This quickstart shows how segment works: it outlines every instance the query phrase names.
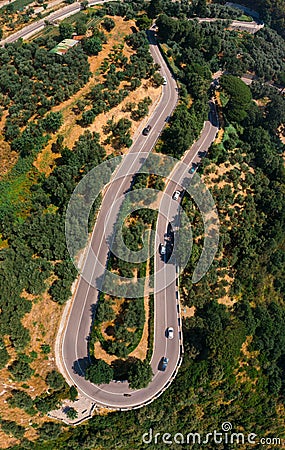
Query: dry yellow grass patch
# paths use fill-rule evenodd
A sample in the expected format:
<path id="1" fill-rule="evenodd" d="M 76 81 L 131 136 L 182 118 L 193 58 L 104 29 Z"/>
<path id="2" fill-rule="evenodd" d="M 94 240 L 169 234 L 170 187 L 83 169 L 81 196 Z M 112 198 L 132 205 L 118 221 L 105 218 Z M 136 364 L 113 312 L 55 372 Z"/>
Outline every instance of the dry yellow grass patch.
<path id="1" fill-rule="evenodd" d="M 31 363 L 31 367 L 40 375 L 35 384 L 35 394 L 39 395 L 46 387 L 45 382 L 41 383 L 39 382 L 40 378 L 44 379 L 49 371 L 56 369 L 54 350 L 54 344 L 56 337 L 62 311 L 62 306 L 59 305 L 51 300 L 50 296 L 45 292 L 41 297 L 38 302 L 34 302 L 30 313 L 26 314 L 22 322 L 24 326 L 30 330 L 31 338 L 30 344 L 26 351 L 31 353 L 32 349 L 38 353 L 37 359 Z M 50 345 L 52 351 L 47 355 L 41 354 L 41 345 L 44 343 Z M 32 381 L 30 384 L 32 387 Z"/>
<path id="2" fill-rule="evenodd" d="M 248 191 L 251 191 L 251 195 L 255 195 L 249 188 L 243 189 L 240 183 L 235 187 L 232 181 L 228 179 L 222 180 L 219 178 L 228 173 L 234 169 L 240 170 L 240 166 L 238 163 L 234 164 L 230 164 L 227 162 L 214 167 L 216 172 L 206 173 L 203 177 L 207 185 L 210 189 L 216 186 L 217 187 L 222 190 L 227 184 L 235 194 L 235 196 L 240 195 L 245 198 L 248 194 Z M 234 280 L 234 276 L 227 274 L 219 276 L 218 281 L 226 280 L 229 285 L 223 286 L 226 292 L 226 294 L 219 299 L 217 303 L 223 304 L 228 307 L 231 307 L 239 299 L 235 298 L 231 298 L 229 294 L 230 288 Z M 228 230 L 230 230 L 232 226 L 232 222 L 230 217 L 225 210 L 224 213 L 223 224 L 227 226 Z M 243 205 L 238 203 L 234 200 L 234 202 L 226 207 L 229 209 L 233 209 L 237 207 L 241 210 L 243 209 Z M 244 181 L 246 176 L 244 172 L 240 171 L 240 179 Z M 254 169 L 249 167 L 249 172 L 254 175 Z M 221 259 L 222 255 L 218 258 Z"/>
<path id="3" fill-rule="evenodd" d="M 278 417 L 278 421 L 281 427 L 283 427 L 283 431 L 284 430 L 285 424 L 285 408 L 283 403 L 279 403 L 276 408 L 277 415 Z"/>
<path id="4" fill-rule="evenodd" d="M 95 358 L 99 359 L 103 359 L 106 363 L 110 365 L 112 362 L 118 359 L 117 356 L 108 354 L 102 347 L 100 342 L 97 341 L 94 345 L 94 354 Z M 120 359 L 122 359 L 121 357 Z"/>
<path id="5" fill-rule="evenodd" d="M 196 307 L 194 306 L 190 307 L 186 306 L 181 306 L 181 314 L 184 319 L 193 317 L 195 315 Z"/>
<path id="6" fill-rule="evenodd" d="M 267 97 L 263 97 L 265 98 L 257 99 L 258 100 L 253 99 L 253 100 L 260 109 L 263 109 L 270 101 L 271 100 Z"/>
<path id="7" fill-rule="evenodd" d="M 124 299 L 122 298 L 111 299 L 112 304 L 111 305 L 113 310 L 116 316 L 117 315 L 118 315 L 120 311 L 121 307 L 124 302 Z M 105 296 L 107 302 L 108 301 L 109 301 L 111 297 L 108 295 Z"/>
<path id="8" fill-rule="evenodd" d="M 59 105 L 51 109 L 55 112 L 60 111 L 63 113 L 64 123 L 60 131 L 64 136 L 64 145 L 72 148 L 79 137 L 86 130 L 98 132 L 103 138 L 100 142 L 104 141 L 105 137 L 102 130 L 108 120 L 114 118 L 118 120 L 123 117 L 130 119 L 132 123 L 131 133 L 133 134 L 137 129 L 140 123 L 131 120 L 129 112 L 124 112 L 123 110 L 126 103 L 131 102 L 137 103 L 148 95 L 152 100 L 153 104 L 149 107 L 151 112 L 155 103 L 159 98 L 163 88 L 154 88 L 151 84 L 149 80 L 144 80 L 139 88 L 129 94 L 121 104 L 107 112 L 97 116 L 94 123 L 88 127 L 83 128 L 75 122 L 81 117 L 75 114 L 72 110 L 77 101 L 85 96 L 90 90 L 94 86 L 104 80 L 103 74 L 99 74 L 99 69 L 103 61 L 113 49 L 114 45 L 122 43 L 125 36 L 132 33 L 131 27 L 135 26 L 135 21 L 125 21 L 120 17 L 114 17 L 116 26 L 108 36 L 108 42 L 103 45 L 103 49 L 98 56 L 93 56 L 88 58 L 91 71 L 95 75 L 90 79 L 88 83 L 68 100 Z M 125 56 L 129 57 L 135 53 L 132 49 L 125 45 L 122 51 Z M 108 154 L 114 151 L 110 144 L 105 148 Z M 123 88 L 126 83 L 122 82 L 119 88 Z"/>
<path id="9" fill-rule="evenodd" d="M 9 172 L 9 171 L 14 165 L 18 159 L 18 153 L 14 151 L 11 151 L 10 145 L 4 140 L 4 136 L 3 133 L 7 115 L 7 112 L 5 112 L 2 117 L 0 121 L 0 179 L 6 174 Z"/>
<path id="10" fill-rule="evenodd" d="M 224 133 L 225 123 L 222 110 L 223 110 L 222 104 L 219 91 L 216 91 L 215 94 L 215 101 L 218 107 L 217 108 L 217 112 L 220 126 L 220 130 L 219 131 L 218 136 L 215 142 L 218 143 L 219 143 L 223 140 L 222 139 Z"/>
<path id="11" fill-rule="evenodd" d="M 25 352 L 29 354 L 32 350 L 37 352 L 37 357 L 30 365 L 35 370 L 35 374 L 26 382 L 17 382 L 12 380 L 10 372 L 5 368 L 0 371 L 0 413 L 4 419 L 15 420 L 20 424 L 28 426 L 30 420 L 37 423 L 45 421 L 47 417 L 41 418 L 38 415 L 32 418 L 23 411 L 17 408 L 11 408 L 5 402 L 6 398 L 10 396 L 12 389 L 19 389 L 24 384 L 28 384 L 29 388 L 25 390 L 33 399 L 47 390 L 47 386 L 44 380 L 48 372 L 56 368 L 54 357 L 54 351 L 53 347 L 58 327 L 62 307 L 51 301 L 48 295 L 44 294 L 38 301 L 33 296 L 23 293 L 23 297 L 31 300 L 33 297 L 34 303 L 30 313 L 26 314 L 22 321 L 23 325 L 30 330 L 31 341 Z M 15 351 L 6 338 L 7 347 L 10 358 L 9 364 L 18 357 Z M 48 343 L 51 347 L 51 351 L 49 355 L 44 355 L 41 351 L 41 343 Z M 35 434 L 32 428 L 30 433 Z"/>
<path id="12" fill-rule="evenodd" d="M 17 382 L 12 380 L 11 375 L 7 368 L 3 368 L 0 372 L 0 414 L 3 419 L 15 421 L 19 424 L 23 426 L 28 426 L 31 419 L 31 417 L 22 410 L 18 408 L 11 408 L 7 402 L 7 398 L 11 396 L 12 390 L 20 388 L 23 383 L 21 382 Z M 12 437 L 8 437 L 5 433 L 0 431 L 0 448 L 7 448 L 18 440 Z M 6 347 L 10 357 L 9 363 L 16 359 L 17 356 L 15 350 L 14 350 L 8 337 L 6 336 L 4 340 Z M 30 394 L 31 390 L 27 389 L 26 392 Z"/>
<path id="13" fill-rule="evenodd" d="M 258 381 L 258 377 L 257 377 L 253 380 L 246 374 L 245 367 L 249 367 L 249 363 L 246 361 L 240 361 L 239 364 L 240 368 L 241 368 L 245 369 L 241 372 L 238 372 L 238 369 L 235 370 L 236 377 L 239 381 L 243 383 L 245 382 L 249 382 L 253 384 L 253 385 L 257 383 Z M 258 351 L 254 351 L 250 352 L 248 348 L 252 341 L 253 337 L 254 336 L 247 336 L 246 341 L 242 344 L 241 351 L 242 355 L 247 359 L 251 358 L 255 358 L 257 357 L 259 353 Z M 257 366 L 254 366 L 257 371 L 259 371 L 261 367 Z"/>
<path id="14" fill-rule="evenodd" d="M 227 184 L 231 184 L 224 180 L 220 181 L 219 179 L 224 175 L 231 170 L 237 166 L 231 165 L 230 164 L 228 168 L 225 163 L 223 163 L 216 166 L 215 167 L 215 172 L 208 173 L 204 176 L 207 183 L 207 186 L 211 188 L 212 187 L 216 186 L 221 189 Z"/>
<path id="15" fill-rule="evenodd" d="M 225 280 L 229 283 L 227 284 L 229 285 L 223 286 L 226 292 L 226 294 L 218 300 L 218 303 L 226 306 L 229 307 L 233 306 L 233 305 L 237 300 L 230 297 L 229 294 L 230 288 L 234 280 L 234 277 L 231 277 L 231 276 L 227 274 L 220 277 L 219 276 L 218 282 L 224 280 Z"/>
<path id="16" fill-rule="evenodd" d="M 150 259 L 148 259 L 146 269 L 146 282 L 144 291 L 145 295 L 144 299 L 144 303 L 145 319 L 143 331 L 141 339 L 136 349 L 132 352 L 131 352 L 129 356 L 137 358 L 143 360 L 146 358 L 149 345 L 149 335 L 150 331 L 149 328 L 150 306 L 149 298 L 150 290 L 147 279 L 148 280 L 150 276 Z"/>
<path id="17" fill-rule="evenodd" d="M 110 355 L 102 348 L 101 344 L 98 340 L 94 345 L 94 356 L 98 359 L 103 359 L 106 363 L 110 364 L 115 360 L 118 358 L 114 355 Z M 116 316 L 119 314 L 121 307 L 124 302 L 124 299 L 119 298 L 110 300 L 111 298 L 110 296 L 106 294 L 105 297 L 104 301 L 108 302 L 112 302 L 111 306 Z M 108 326 L 112 326 L 114 325 L 114 321 L 109 321 L 101 324 L 100 329 L 101 332 L 104 339 L 109 340 L 113 340 L 112 336 L 107 335 L 105 331 Z"/>
<path id="18" fill-rule="evenodd" d="M 51 149 L 52 143 L 56 141 L 56 140 L 55 136 L 49 143 L 47 147 L 46 147 L 38 154 L 36 159 L 33 163 L 33 164 L 37 169 L 40 173 L 44 173 L 48 177 L 52 171 L 52 169 L 54 165 L 54 161 L 61 156 L 59 153 L 53 153 Z"/>
<path id="19" fill-rule="evenodd" d="M 46 293 L 38 299 L 24 292 L 21 296 L 34 301 L 31 311 L 25 315 L 22 321 L 23 325 L 30 330 L 31 341 L 25 352 L 29 354 L 32 350 L 37 352 L 37 358 L 29 365 L 35 370 L 35 374 L 26 382 L 21 382 L 13 381 L 12 376 L 6 367 L 0 371 L 0 415 L 6 420 L 10 420 L 15 421 L 26 428 L 25 438 L 34 439 L 37 437 L 37 432 L 30 424 L 35 423 L 40 424 L 49 420 L 46 416 L 41 417 L 39 413 L 35 416 L 31 417 L 21 409 L 17 408 L 11 408 L 7 402 L 7 398 L 10 397 L 13 389 L 21 389 L 25 383 L 30 387 L 24 390 L 33 398 L 47 391 L 48 386 L 46 385 L 45 380 L 47 373 L 56 368 L 54 354 L 54 344 L 61 314 L 62 307 L 51 301 L 50 297 Z M 14 438 L 8 438 L 7 435 L 0 431 L 0 448 L 7 448 L 10 446 L 15 445 L 16 441 Z M 8 338 L 6 336 L 5 341 L 10 358 L 9 364 L 18 357 Z M 48 355 L 44 355 L 41 351 L 41 343 L 50 344 L 51 351 Z"/>
<path id="20" fill-rule="evenodd" d="M 2 238 L 2 234 L 0 234 L 0 249 L 4 249 L 9 247 L 8 241 L 5 239 L 4 241 Z"/>
<path id="21" fill-rule="evenodd" d="M 279 137 L 281 141 L 285 146 L 285 124 L 283 124 L 277 129 Z"/>
<path id="22" fill-rule="evenodd" d="M 192 105 L 194 101 L 192 97 L 189 95 L 188 98 L 187 106 L 189 109 Z"/>
<path id="23" fill-rule="evenodd" d="M 105 340 L 114 340 L 114 336 L 110 334 L 107 334 L 106 329 L 107 331 L 108 327 L 112 327 L 114 326 L 114 322 L 113 321 L 110 321 L 102 323 L 100 328 L 101 330 L 102 335 Z"/>
<path id="24" fill-rule="evenodd" d="M 20 443 L 20 441 L 13 437 L 8 435 L 0 430 L 0 448 L 5 449 L 10 448 Z"/>
<path id="25" fill-rule="evenodd" d="M 230 180 L 221 180 L 220 178 L 230 172 L 234 169 L 240 170 L 240 179 L 244 181 L 245 179 L 245 173 L 241 171 L 239 163 L 233 164 L 227 162 L 219 165 L 220 166 L 215 166 L 215 172 L 207 173 L 203 176 L 209 188 L 213 188 L 215 186 L 219 188 L 219 189 L 223 189 L 226 185 L 230 185 L 233 191 L 237 190 L 236 194 L 241 195 L 245 197 L 247 193 L 245 189 L 244 191 L 239 183 L 235 189 L 233 182 Z M 233 208 L 238 205 L 238 206 L 242 206 L 235 203 L 229 206 L 228 204 L 229 208 Z M 255 170 L 249 166 L 249 172 L 253 174 Z"/>
<path id="26" fill-rule="evenodd" d="M 61 129 L 61 133 L 65 136 L 64 144 L 70 148 L 72 148 L 74 144 L 87 127 L 83 129 L 80 125 L 79 126 L 76 122 L 80 116 L 74 114 L 72 109 L 77 101 L 85 96 L 90 90 L 94 86 L 103 80 L 103 76 L 98 74 L 95 79 L 93 75 L 86 85 L 69 99 L 59 105 L 56 106 L 51 110 L 55 112 L 60 111 L 63 113 L 64 123 Z M 90 66 L 90 70 L 93 74 L 97 72 L 104 59 L 107 58 L 113 47 L 118 44 L 123 42 L 124 37 L 132 32 L 131 27 L 135 25 L 134 21 L 125 21 L 120 17 L 116 17 L 112 19 L 115 21 L 115 26 L 111 33 L 107 34 L 108 42 L 104 44 L 101 52 L 96 56 L 92 56 L 88 58 Z M 123 51 L 126 56 L 129 56 L 135 52 L 125 46 Z"/>
<path id="27" fill-rule="evenodd" d="M 131 135 L 134 135 L 140 125 L 141 121 L 135 121 L 131 119 L 131 113 L 123 111 L 126 104 L 130 102 L 137 103 L 142 100 L 146 97 L 150 97 L 152 100 L 152 104 L 149 109 L 151 113 L 156 102 L 159 98 L 161 94 L 161 88 L 154 88 L 149 80 L 144 80 L 139 88 L 134 91 L 130 92 L 128 96 L 116 107 L 105 113 L 100 114 L 96 117 L 95 121 L 88 129 L 92 132 L 96 132 L 100 134 L 101 138 L 101 142 L 102 144 L 107 136 L 104 135 L 103 128 L 106 124 L 108 120 L 113 120 L 117 121 L 122 118 L 126 118 L 131 121 L 132 125 L 130 131 Z M 114 152 L 113 146 L 109 145 L 104 145 L 108 155 Z"/>
<path id="28" fill-rule="evenodd" d="M 140 341 L 138 345 L 135 350 L 134 350 L 128 355 L 131 357 L 135 357 L 139 359 L 144 360 L 146 357 L 148 349 L 148 344 L 149 328 L 148 323 L 149 325 L 149 298 L 147 295 L 144 299 L 145 320 L 142 336 Z"/>
<path id="29" fill-rule="evenodd" d="M 117 410 L 97 405 L 95 409 L 96 413 L 96 415 L 105 416 L 111 413 L 112 412 L 117 412 Z M 104 450 L 104 448 L 102 447 L 98 447 L 98 450 Z"/>
<path id="30" fill-rule="evenodd" d="M 220 93 L 221 92 L 217 91 L 215 93 L 215 98 L 217 103 L 219 107 L 222 107 L 222 103 L 220 97 Z"/>
<path id="31" fill-rule="evenodd" d="M 224 129 L 222 128 L 220 128 L 218 132 L 218 134 L 214 142 L 216 144 L 218 144 L 222 142 L 224 134 Z"/>
<path id="32" fill-rule="evenodd" d="M 33 398 L 47 391 L 47 386 L 44 380 L 47 373 L 56 367 L 54 362 L 53 349 L 47 360 L 44 359 L 45 355 L 41 354 L 40 344 L 44 341 L 52 344 L 57 327 L 54 317 L 59 317 L 58 313 L 52 314 L 52 308 L 49 304 L 51 301 L 46 298 L 33 306 L 31 312 L 24 317 L 23 324 L 31 331 L 31 343 L 27 350 L 27 355 L 31 350 L 35 350 L 38 354 L 37 359 L 30 364 L 35 371 L 35 375 L 25 382 L 21 382 L 13 381 L 12 377 L 7 368 L 0 370 L 0 414 L 3 419 L 15 421 L 20 425 L 26 428 L 25 437 L 32 440 L 37 438 L 37 431 L 30 425 L 33 423 L 41 424 L 49 420 L 46 416 L 42 417 L 38 414 L 32 417 L 19 408 L 11 408 L 7 402 L 7 398 L 10 397 L 13 389 L 22 389 L 24 384 L 28 384 L 29 388 L 24 391 Z M 0 448 L 7 448 L 16 444 L 17 440 L 13 437 L 9 437 L 4 433 L 0 431 Z M 5 337 L 5 342 L 10 357 L 9 364 L 18 357 L 13 347 L 8 337 Z M 30 299 L 32 297 L 24 294 L 25 297 Z M 42 337 L 45 332 L 44 340 Z M 58 309 L 58 305 L 54 304 Z"/>

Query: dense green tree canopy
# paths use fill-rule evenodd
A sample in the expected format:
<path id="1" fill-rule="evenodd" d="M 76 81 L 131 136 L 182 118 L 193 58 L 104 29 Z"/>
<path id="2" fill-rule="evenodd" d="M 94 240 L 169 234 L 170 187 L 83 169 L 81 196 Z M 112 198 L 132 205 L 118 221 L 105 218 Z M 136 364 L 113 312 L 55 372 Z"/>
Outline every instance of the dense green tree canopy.
<path id="1" fill-rule="evenodd" d="M 231 75 L 223 75 L 220 80 L 221 87 L 226 93 L 229 97 L 229 100 L 226 106 L 225 111 L 230 122 L 240 122 L 245 118 L 247 114 L 247 110 L 251 107 L 252 97 L 250 89 L 243 81 L 236 77 Z"/>
<path id="2" fill-rule="evenodd" d="M 89 38 L 82 41 L 83 48 L 89 56 L 90 55 L 97 55 L 102 49 L 102 43 L 99 37 L 94 36 L 94 37 Z"/>
<path id="3" fill-rule="evenodd" d="M 86 370 L 86 379 L 91 381 L 92 383 L 97 384 L 109 383 L 113 378 L 113 370 L 105 361 L 101 360 L 95 360 Z"/>
<path id="4" fill-rule="evenodd" d="M 143 388 L 147 386 L 151 380 L 153 375 L 152 370 L 148 362 L 147 361 L 143 362 L 140 360 L 136 360 L 131 366 L 129 373 L 129 379 L 130 387 L 133 389 L 139 389 Z"/>
<path id="5" fill-rule="evenodd" d="M 74 30 L 73 26 L 70 24 L 65 22 L 61 22 L 59 25 L 59 30 L 61 39 L 72 38 L 72 34 Z"/>

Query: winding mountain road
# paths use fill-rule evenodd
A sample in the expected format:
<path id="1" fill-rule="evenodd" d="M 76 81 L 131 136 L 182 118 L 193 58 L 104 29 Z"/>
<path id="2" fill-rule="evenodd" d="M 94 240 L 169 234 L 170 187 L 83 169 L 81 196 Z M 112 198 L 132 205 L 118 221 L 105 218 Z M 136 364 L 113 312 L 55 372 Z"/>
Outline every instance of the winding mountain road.
<path id="1" fill-rule="evenodd" d="M 44 18 L 30 24 L 26 26 L 22 29 L 1 40 L 0 42 L 0 46 L 4 46 L 6 43 L 10 43 L 14 42 L 19 39 L 27 39 L 34 35 L 40 31 L 45 27 L 47 22 L 53 23 L 61 20 L 75 14 L 81 10 L 81 2 L 77 2 L 64 6 L 59 10 L 48 15 Z M 260 29 L 264 27 L 263 23 L 254 21 L 250 22 L 244 22 L 235 20 L 231 23 L 230 27 L 237 30 L 244 31 L 254 34 Z M 213 22 L 217 20 L 222 20 L 224 19 L 206 18 L 198 18 L 189 20 L 197 20 L 200 22 Z M 89 0 L 89 6 L 93 6 L 97 4 L 102 4 L 107 2 L 111 0 Z"/>
<path id="2" fill-rule="evenodd" d="M 147 388 L 136 391 L 130 390 L 127 383 L 118 383 L 112 382 L 107 385 L 95 386 L 82 376 L 88 360 L 87 356 L 87 341 L 90 331 L 92 318 L 91 313 L 92 308 L 98 297 L 98 291 L 94 286 L 103 273 L 102 265 L 105 266 L 109 249 L 108 242 L 108 237 L 103 234 L 105 219 L 112 209 L 112 217 L 115 221 L 118 205 L 114 203 L 130 188 L 132 179 L 130 175 L 125 176 L 129 171 L 129 159 L 125 167 L 124 157 L 119 169 L 121 178 L 110 184 L 105 193 L 92 235 L 89 249 L 75 295 L 65 331 L 62 340 L 62 357 L 65 373 L 72 384 L 76 385 L 82 393 L 96 402 L 103 405 L 116 408 L 132 407 L 143 404 L 157 395 L 169 380 L 176 367 L 176 360 L 179 356 L 179 339 L 167 340 L 165 335 L 166 322 L 176 323 L 177 323 L 177 313 L 175 302 L 166 302 L 165 298 L 171 298 L 167 293 L 163 293 L 164 303 L 155 298 L 156 310 L 154 351 L 151 363 L 154 375 L 153 380 Z M 163 88 L 162 96 L 155 110 L 147 122 L 153 127 L 148 136 L 139 135 L 128 152 L 132 155 L 132 172 L 137 172 L 141 166 L 142 153 L 144 156 L 152 150 L 165 124 L 167 117 L 170 116 L 175 107 L 178 100 L 177 85 L 162 56 L 151 34 L 150 50 L 155 63 L 161 65 L 161 73 L 167 80 L 167 84 Z M 158 362 L 165 353 L 173 355 L 166 372 L 158 371 Z M 84 280 L 90 276 L 84 277 L 84 272 L 88 273 L 92 272 L 92 287 Z M 101 264 L 94 264 L 94 258 L 92 254 L 92 248 L 96 254 Z M 161 317 L 166 317 L 166 321 L 162 323 Z M 123 396 L 127 393 L 130 397 Z"/>
<path id="3" fill-rule="evenodd" d="M 109 249 L 108 242 L 109 236 L 104 236 L 105 222 L 111 209 L 113 219 L 120 208 L 116 200 L 130 188 L 132 176 L 128 175 L 130 169 L 128 159 L 123 157 L 119 170 L 121 178 L 111 183 L 105 191 L 82 270 L 71 305 L 66 313 L 66 326 L 60 329 L 58 338 L 60 353 L 57 357 L 59 367 L 69 384 L 75 385 L 82 394 L 97 404 L 122 410 L 142 406 L 152 401 L 166 389 L 174 377 L 181 362 L 183 350 L 181 321 L 178 288 L 175 280 L 176 264 L 165 264 L 158 251 L 158 244 L 164 241 L 169 219 L 174 220 L 178 213 L 179 202 L 171 199 L 173 191 L 181 188 L 185 172 L 179 164 L 175 168 L 163 194 L 161 200 L 161 209 L 167 216 L 159 215 L 156 232 L 155 273 L 160 274 L 155 279 L 154 341 L 151 365 L 154 376 L 147 388 L 138 390 L 131 390 L 127 383 L 112 382 L 107 385 L 95 385 L 84 379 L 84 371 L 88 363 L 88 342 L 92 321 L 92 310 L 98 299 L 98 292 L 95 281 L 102 276 L 107 259 Z M 166 79 L 167 83 L 163 88 L 160 100 L 148 121 L 152 128 L 148 136 L 138 135 L 128 153 L 132 157 L 132 172 L 137 172 L 142 165 L 142 156 L 151 152 L 166 122 L 176 106 L 178 99 L 178 89 L 175 81 L 155 42 L 154 33 L 149 32 L 150 49 L 154 62 L 160 65 L 162 74 Z M 190 167 L 193 162 L 198 162 L 201 157 L 200 152 L 206 152 L 217 134 L 217 125 L 214 107 L 211 102 L 209 120 L 205 122 L 200 138 L 184 156 L 183 162 Z M 1 41 L 1 45 L 14 41 L 20 38 L 26 39 L 44 27 L 44 21 L 39 21 L 26 27 L 22 30 Z M 49 20 L 58 20 L 74 13 L 81 8 L 77 2 L 66 7 L 48 17 Z M 170 359 L 166 371 L 159 370 L 159 363 L 163 355 Z M 170 326 L 174 328 L 174 339 L 167 339 L 166 329 Z M 92 273 L 92 285 L 85 281 L 84 272 Z M 94 250 L 101 264 L 94 264 L 92 250 Z M 104 3 L 94 0 L 88 4 Z"/>
<path id="4" fill-rule="evenodd" d="M 26 26 L 22 29 L 1 40 L 0 45 L 3 46 L 8 43 L 16 42 L 19 39 L 28 39 L 40 31 L 45 27 L 47 22 L 52 23 L 62 20 L 70 16 L 75 14 L 81 10 L 81 2 L 76 2 L 71 4 L 64 6 L 59 10 L 48 15 L 44 18 L 34 22 Z M 90 0 L 88 5 L 93 6 L 97 4 L 102 4 L 106 2 L 106 0 Z"/>
<path id="5" fill-rule="evenodd" d="M 120 178 L 110 184 L 104 195 L 102 203 L 91 238 L 90 245 L 75 294 L 69 315 L 67 325 L 62 335 L 61 356 L 63 373 L 71 383 L 76 385 L 81 392 L 97 404 L 120 409 L 139 407 L 151 401 L 163 392 L 173 379 L 180 363 L 183 351 L 182 335 L 178 288 L 176 284 L 176 266 L 172 264 L 166 264 L 158 251 L 159 243 L 164 241 L 168 223 L 177 217 L 179 202 L 170 199 L 173 192 L 185 177 L 185 169 L 178 165 L 174 170 L 171 177 L 173 181 L 169 181 L 161 200 L 161 208 L 164 214 L 160 215 L 157 223 L 155 263 L 154 332 L 153 354 L 151 361 L 151 365 L 154 376 L 147 388 L 138 390 L 131 390 L 127 382 L 123 383 L 113 382 L 107 385 L 96 386 L 84 379 L 84 371 L 88 364 L 87 342 L 92 322 L 92 308 L 98 298 L 98 290 L 94 287 L 103 275 L 109 249 L 109 236 L 104 234 L 106 216 L 114 225 L 120 204 L 116 202 L 130 188 L 132 176 L 128 175 L 131 163 L 133 173 L 138 171 L 142 164 L 142 160 L 153 148 L 163 128 L 168 117 L 173 111 L 178 100 L 177 85 L 163 58 L 153 38 L 150 44 L 150 50 L 155 62 L 161 66 L 161 73 L 167 79 L 167 84 L 163 88 L 161 99 L 148 122 L 152 128 L 148 136 L 139 135 L 129 150 L 128 157 L 123 159 L 119 168 Z M 207 150 L 215 138 L 218 129 L 213 103 L 211 109 L 208 122 L 206 121 L 200 138 L 185 155 L 183 159 L 184 164 L 189 165 L 200 160 L 200 152 Z M 159 370 L 160 361 L 163 355 L 169 359 L 168 368 L 164 371 Z M 174 339 L 167 339 L 166 329 L 170 326 L 174 328 Z M 99 260 L 94 262 L 93 250 Z M 92 279 L 92 285 L 85 280 Z"/>

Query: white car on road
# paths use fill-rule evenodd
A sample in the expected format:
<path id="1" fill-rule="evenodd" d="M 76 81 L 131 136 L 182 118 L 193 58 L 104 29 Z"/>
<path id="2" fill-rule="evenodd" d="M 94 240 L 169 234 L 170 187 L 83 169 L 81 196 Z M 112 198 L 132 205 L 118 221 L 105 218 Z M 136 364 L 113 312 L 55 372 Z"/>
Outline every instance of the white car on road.
<path id="1" fill-rule="evenodd" d="M 166 246 L 162 244 L 160 244 L 160 253 L 161 255 L 165 255 L 166 253 Z"/>
<path id="2" fill-rule="evenodd" d="M 174 329 L 172 327 L 168 327 L 167 332 L 167 336 L 169 339 L 173 339 L 174 335 Z"/>
<path id="3" fill-rule="evenodd" d="M 173 198 L 174 200 L 178 200 L 178 199 L 180 195 L 180 191 L 176 190 L 173 194 Z"/>

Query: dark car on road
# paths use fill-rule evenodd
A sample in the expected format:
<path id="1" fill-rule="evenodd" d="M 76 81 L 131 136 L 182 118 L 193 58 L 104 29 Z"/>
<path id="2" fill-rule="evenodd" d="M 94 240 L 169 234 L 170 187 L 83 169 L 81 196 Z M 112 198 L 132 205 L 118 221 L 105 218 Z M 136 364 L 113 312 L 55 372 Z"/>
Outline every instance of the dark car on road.
<path id="1" fill-rule="evenodd" d="M 160 362 L 159 368 L 161 371 L 165 371 L 167 367 L 169 360 L 167 357 L 163 357 Z"/>
<path id="2" fill-rule="evenodd" d="M 148 135 L 151 129 L 151 126 L 149 125 L 147 125 L 143 130 L 142 134 L 146 136 L 147 135 Z"/>
<path id="3" fill-rule="evenodd" d="M 193 174 L 197 168 L 198 164 L 196 163 L 192 163 L 192 166 L 189 171 L 190 174 Z"/>
<path id="4" fill-rule="evenodd" d="M 173 339 L 174 335 L 174 331 L 173 327 L 168 327 L 167 330 L 167 338 L 169 339 Z"/>
<path id="5" fill-rule="evenodd" d="M 160 244 L 160 253 L 161 255 L 165 255 L 166 253 L 166 246 L 164 244 Z"/>

